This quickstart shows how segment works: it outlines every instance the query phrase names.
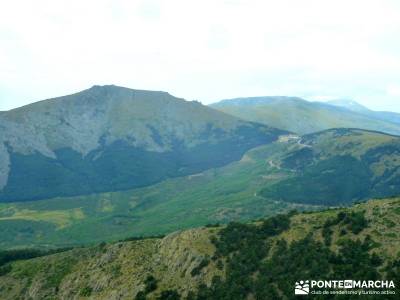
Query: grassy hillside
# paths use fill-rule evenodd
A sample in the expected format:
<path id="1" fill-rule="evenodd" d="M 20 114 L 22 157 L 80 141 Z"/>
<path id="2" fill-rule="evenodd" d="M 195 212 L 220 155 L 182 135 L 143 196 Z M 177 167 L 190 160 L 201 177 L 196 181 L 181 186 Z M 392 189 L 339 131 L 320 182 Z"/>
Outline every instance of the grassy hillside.
<path id="1" fill-rule="evenodd" d="M 290 171 L 291 175 L 279 182 L 263 188 L 260 194 L 264 196 L 286 201 L 300 203 L 333 205 L 344 204 L 373 197 L 385 197 L 400 194 L 400 177 L 400 138 L 396 136 L 385 135 L 378 132 L 370 132 L 354 129 L 336 129 L 304 136 L 293 144 L 293 148 L 281 156 L 279 160 L 274 163 L 283 170 Z"/>
<path id="2" fill-rule="evenodd" d="M 321 103 L 311 102 L 295 97 L 254 97 L 250 98 L 242 98 L 223 100 L 210 106 L 221 111 L 241 118 L 245 120 L 253 121 L 294 132 L 298 134 L 305 134 L 333 128 L 358 128 L 372 130 L 377 130 L 393 134 L 400 134 L 400 128 L 399 123 L 391 122 L 391 119 L 385 119 L 378 113 L 362 113 L 343 108 Z"/>
<path id="3" fill-rule="evenodd" d="M 155 235 L 168 233 L 179 229 L 195 227 L 210 223 L 226 223 L 233 220 L 248 220 L 272 215 L 294 209 L 318 209 L 322 207 L 347 205 L 353 202 L 372 198 L 400 194 L 398 181 L 400 169 L 399 138 L 381 133 L 345 129 L 327 131 L 302 137 L 284 136 L 277 142 L 256 148 L 246 153 L 241 160 L 222 167 L 187 176 L 167 180 L 149 187 L 119 192 L 102 193 L 85 196 L 49 199 L 32 202 L 4 204 L 0 205 L 0 248 L 35 246 L 65 246 L 119 239 L 129 236 Z"/>
<path id="4" fill-rule="evenodd" d="M 223 227 L 200 228 L 171 234 L 166 237 L 99 245 L 87 248 L 78 248 L 64 252 L 28 260 L 6 261 L 0 259 L 0 299 L 28 298 L 33 299 L 175 299 L 245 299 L 249 297 L 259 299 L 294 299 L 294 283 L 301 279 L 317 279 L 394 280 L 397 284 L 400 277 L 400 235 L 400 198 L 374 200 L 351 207 L 304 214 L 294 212 L 247 224 L 233 223 Z"/>

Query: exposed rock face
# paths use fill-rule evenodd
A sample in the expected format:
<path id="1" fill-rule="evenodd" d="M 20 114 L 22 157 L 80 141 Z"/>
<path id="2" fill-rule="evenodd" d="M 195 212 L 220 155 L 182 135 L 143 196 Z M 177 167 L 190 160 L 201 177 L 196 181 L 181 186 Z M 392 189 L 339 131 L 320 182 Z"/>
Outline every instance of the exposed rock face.
<path id="1" fill-rule="evenodd" d="M 36 152 L 40 153 L 48 157 L 55 159 L 56 157 L 54 153 L 47 145 L 47 143 L 43 133 L 36 133 L 33 128 L 27 127 L 22 124 L 10 121 L 0 115 L 0 191 L 7 183 L 8 177 L 10 170 L 10 157 L 9 152 L 14 151 L 23 154 L 32 154 Z"/>
<path id="2" fill-rule="evenodd" d="M 2 189 L 7 183 L 8 175 L 10 167 L 10 162 L 8 153 L 4 143 L 0 143 L 0 189 Z"/>
<path id="3" fill-rule="evenodd" d="M 95 86 L 87 90 L 71 95 L 42 101 L 0 114 L 0 201 L 29 200 L 57 196 L 86 194 L 95 192 L 125 189 L 150 184 L 172 176 L 180 176 L 225 164 L 238 159 L 247 149 L 275 140 L 280 131 L 262 125 L 246 122 L 204 106 L 199 103 L 176 98 L 164 92 L 134 90 L 115 86 Z"/>
<path id="4" fill-rule="evenodd" d="M 99 147 L 101 143 L 110 144 L 117 140 L 123 139 L 131 145 L 138 146 L 151 151 L 164 151 L 170 149 L 171 137 L 183 139 L 186 144 L 195 144 L 198 131 L 204 130 L 209 122 L 228 131 L 234 129 L 237 125 L 237 120 L 228 116 L 213 111 L 199 104 L 185 101 L 174 97 L 164 92 L 142 91 L 112 86 L 96 86 L 76 94 L 43 101 L 19 108 L 5 113 L 3 117 L 6 124 L 5 130 L 11 130 L 5 140 L 9 140 L 12 137 L 19 140 L 12 144 L 16 152 L 25 153 L 29 151 L 36 150 L 45 155 L 52 157 L 51 150 L 68 147 L 83 155 Z M 159 131 L 160 137 L 166 137 L 166 143 L 157 143 L 157 139 L 153 135 L 155 130 Z M 40 149 L 39 145 L 46 146 L 48 149 Z"/>
<path id="5" fill-rule="evenodd" d="M 214 245 L 209 241 L 210 231 L 202 228 L 172 234 L 162 239 L 151 239 L 78 249 L 45 257 L 31 260 L 26 264 L 16 263 L 13 272 L 6 276 L 1 277 L 0 288 L 0 299 L 14 299 L 18 297 L 33 299 L 43 299 L 47 297 L 59 299 L 80 299 L 85 289 L 89 290 L 93 299 L 133 299 L 138 292 L 144 290 L 146 277 L 150 275 L 157 279 L 157 290 L 148 295 L 148 299 L 154 299 L 159 292 L 168 288 L 178 290 L 181 295 L 186 296 L 189 291 L 196 291 L 201 283 L 210 284 L 213 276 L 218 275 L 223 277 L 223 271 L 216 268 L 213 260 L 194 277 L 190 272 L 199 264 L 201 260 L 212 255 L 215 251 Z M 21 279 L 18 274 L 22 274 L 31 269 L 31 274 L 25 274 Z"/>

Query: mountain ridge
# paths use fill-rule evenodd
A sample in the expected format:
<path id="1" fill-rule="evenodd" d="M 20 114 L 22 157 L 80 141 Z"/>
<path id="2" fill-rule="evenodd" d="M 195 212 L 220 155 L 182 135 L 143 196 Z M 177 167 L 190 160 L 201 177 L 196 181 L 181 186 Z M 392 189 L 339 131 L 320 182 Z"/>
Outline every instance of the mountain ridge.
<path id="1" fill-rule="evenodd" d="M 255 96 L 253 97 L 240 97 L 228 99 L 221 100 L 217 102 L 213 103 L 210 104 L 211 107 L 216 106 L 221 106 L 233 104 L 234 105 L 240 105 L 244 104 L 251 105 L 255 105 L 266 104 L 272 102 L 287 101 L 291 101 L 310 102 L 300 97 L 292 96 Z"/>
<path id="2" fill-rule="evenodd" d="M 110 85 L 108 86 L 96 86 L 74 94 L 42 101 L 6 112 L 0 116 L 0 154 L 3 158 L 0 162 L 0 190 L 0 199 L 17 200 L 66 195 L 76 192 L 84 193 L 97 192 L 104 186 L 103 191 L 128 188 L 153 183 L 166 177 L 197 172 L 211 166 L 218 166 L 238 159 L 247 149 L 273 140 L 284 131 L 245 121 L 202 105 L 197 102 L 189 102 L 164 92 L 135 90 Z M 45 192 L 48 186 L 52 187 L 52 193 Z M 147 170 L 140 178 L 137 172 Z M 223 151 L 227 146 L 232 148 L 230 152 Z M 130 182 L 129 175 L 137 182 Z M 29 188 L 24 188 L 24 184 L 30 184 Z M 116 153 L 121 156 L 117 160 Z M 78 190 L 71 186 L 76 185 Z"/>
<path id="3" fill-rule="evenodd" d="M 264 97 L 256 97 L 227 99 L 209 105 L 212 107 L 245 120 L 256 122 L 283 129 L 300 134 L 306 134 L 332 128 L 357 128 L 371 130 L 377 130 L 388 133 L 395 134 L 400 134 L 400 114 L 393 113 L 377 112 L 369 110 L 360 110 L 354 111 L 342 106 L 338 106 L 324 102 L 312 102 L 298 97 L 274 96 L 268 96 Z"/>
<path id="4" fill-rule="evenodd" d="M 333 100 L 327 101 L 328 104 L 340 107 L 344 107 L 344 108 L 358 112 L 362 112 L 371 111 L 370 109 L 364 106 L 353 100 L 349 99 L 335 99 Z"/>

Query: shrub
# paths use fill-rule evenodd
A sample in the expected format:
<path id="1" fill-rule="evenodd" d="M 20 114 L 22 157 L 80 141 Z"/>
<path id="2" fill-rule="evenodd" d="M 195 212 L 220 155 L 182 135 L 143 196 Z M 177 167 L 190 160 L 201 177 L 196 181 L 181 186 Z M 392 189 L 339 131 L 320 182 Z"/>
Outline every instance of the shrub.
<path id="1" fill-rule="evenodd" d="M 359 212 L 352 212 L 345 217 L 343 221 L 346 224 L 348 224 L 348 227 L 351 232 L 355 234 L 359 233 L 368 226 L 368 222 L 364 216 L 365 212 L 361 211 Z"/>
<path id="2" fill-rule="evenodd" d="M 79 296 L 89 297 L 92 293 L 93 289 L 90 287 L 87 286 L 81 289 L 79 294 L 81 295 Z"/>
<path id="3" fill-rule="evenodd" d="M 12 268 L 11 264 L 5 264 L 7 265 L 0 266 L 0 276 L 2 276 L 8 274 L 10 271 L 11 273 Z"/>
<path id="4" fill-rule="evenodd" d="M 290 219 L 288 215 L 278 215 L 273 217 L 272 217 L 265 220 L 262 225 L 261 228 L 262 233 L 266 234 L 268 236 L 273 236 L 279 234 L 284 231 L 290 228 Z"/>
<path id="5" fill-rule="evenodd" d="M 151 275 L 149 275 L 145 280 L 145 293 L 147 294 L 157 289 L 157 280 Z"/>
<path id="6" fill-rule="evenodd" d="M 176 290 L 164 290 L 166 291 L 162 291 L 162 293 L 157 298 L 157 300 L 180 300 L 181 298 L 179 294 Z"/>
<path id="7" fill-rule="evenodd" d="M 146 300 L 146 295 L 144 291 L 139 291 L 135 297 L 135 300 Z"/>
<path id="8" fill-rule="evenodd" d="M 192 269 L 191 274 L 192 277 L 199 275 L 201 270 L 207 266 L 208 266 L 208 265 L 210 261 L 208 257 L 205 257 L 200 263 L 199 265 Z"/>

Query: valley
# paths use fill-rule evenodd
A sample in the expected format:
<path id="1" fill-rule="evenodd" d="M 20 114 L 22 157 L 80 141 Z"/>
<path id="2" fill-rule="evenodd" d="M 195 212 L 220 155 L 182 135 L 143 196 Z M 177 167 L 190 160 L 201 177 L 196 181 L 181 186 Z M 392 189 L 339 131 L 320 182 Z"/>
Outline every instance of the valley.
<path id="1" fill-rule="evenodd" d="M 399 179 L 400 156 L 398 151 L 400 139 L 396 136 L 361 130 L 335 129 L 298 138 L 291 136 L 283 136 L 276 142 L 250 150 L 238 161 L 219 168 L 215 168 L 193 175 L 169 179 L 147 187 L 125 191 L 111 192 L 73 197 L 61 197 L 28 202 L 4 204 L 0 205 L 0 228 L 3 234 L 0 244 L 1 248 L 20 247 L 62 247 L 111 240 L 123 239 L 129 236 L 148 236 L 166 234 L 176 230 L 211 224 L 250 220 L 294 210 L 317 210 L 325 207 L 349 205 L 354 202 L 377 197 L 386 197 L 398 194 L 400 185 L 396 183 Z"/>

